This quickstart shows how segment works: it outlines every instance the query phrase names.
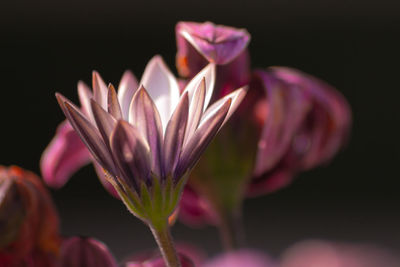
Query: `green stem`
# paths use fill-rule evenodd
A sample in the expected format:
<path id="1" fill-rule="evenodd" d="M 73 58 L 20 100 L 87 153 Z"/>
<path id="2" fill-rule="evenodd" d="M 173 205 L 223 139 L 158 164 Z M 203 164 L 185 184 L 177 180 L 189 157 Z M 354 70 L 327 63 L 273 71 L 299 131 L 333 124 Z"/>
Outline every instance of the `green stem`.
<path id="1" fill-rule="evenodd" d="M 238 249 L 243 246 L 244 242 L 244 230 L 241 213 L 237 211 L 228 211 L 221 214 L 220 223 L 218 227 L 220 232 L 222 243 L 226 251 L 234 250 Z"/>
<path id="2" fill-rule="evenodd" d="M 167 222 L 162 226 L 160 227 L 149 226 L 157 243 L 161 252 L 166 263 L 167 267 L 181 267 L 180 261 L 179 261 L 175 247 L 170 233 L 170 229 Z"/>

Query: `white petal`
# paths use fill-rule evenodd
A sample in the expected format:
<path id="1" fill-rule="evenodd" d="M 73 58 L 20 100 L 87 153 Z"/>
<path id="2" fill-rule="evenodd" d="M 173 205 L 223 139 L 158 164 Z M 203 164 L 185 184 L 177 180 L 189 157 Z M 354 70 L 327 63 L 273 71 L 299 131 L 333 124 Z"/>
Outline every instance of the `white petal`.
<path id="1" fill-rule="evenodd" d="M 178 84 L 176 79 L 164 62 L 160 56 L 154 56 L 147 65 L 144 72 L 140 85 L 143 85 L 153 100 L 159 112 L 162 122 L 163 132 L 165 132 L 166 127 L 171 116 L 180 98 L 180 92 Z"/>
<path id="2" fill-rule="evenodd" d="M 199 127 L 211 116 L 221 108 L 226 101 L 227 99 L 231 99 L 231 104 L 228 112 L 221 126 L 222 127 L 227 121 L 240 104 L 244 97 L 245 97 L 247 90 L 247 86 L 238 89 L 220 99 L 214 103 L 207 109 L 202 118 Z"/>
<path id="3" fill-rule="evenodd" d="M 136 78 L 132 72 L 128 71 L 126 71 L 123 75 L 120 82 L 118 89 L 118 97 L 124 119 L 128 121 L 128 116 L 130 104 L 132 100 L 134 94 L 138 88 L 138 83 Z"/>
<path id="4" fill-rule="evenodd" d="M 93 95 L 90 89 L 84 82 L 80 81 L 78 83 L 78 94 L 81 106 L 81 108 L 82 112 L 86 115 L 89 120 L 94 123 L 94 120 L 93 115 L 91 109 L 90 99 L 94 98 L 93 97 Z"/>
<path id="5" fill-rule="evenodd" d="M 207 107 L 211 99 L 213 92 L 215 83 L 216 75 L 216 68 L 215 64 L 211 63 L 204 68 L 189 82 L 184 90 L 184 91 L 188 91 L 189 98 L 190 104 L 191 106 L 193 99 L 194 101 L 193 96 L 195 91 L 199 86 L 203 78 L 205 78 L 206 84 L 206 94 L 203 111 L 204 111 Z"/>

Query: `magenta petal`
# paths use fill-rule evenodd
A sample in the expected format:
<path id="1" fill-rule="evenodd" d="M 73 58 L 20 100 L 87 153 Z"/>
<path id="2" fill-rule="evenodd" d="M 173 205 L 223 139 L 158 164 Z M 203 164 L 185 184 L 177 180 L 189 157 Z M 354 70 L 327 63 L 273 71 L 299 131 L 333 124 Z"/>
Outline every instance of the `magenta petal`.
<path id="1" fill-rule="evenodd" d="M 250 39 L 249 33 L 243 29 L 236 29 L 231 27 L 216 25 L 210 22 L 201 23 L 187 22 L 179 22 L 176 27 L 178 48 L 179 52 L 184 53 L 188 48 L 186 42 L 190 43 L 194 48 L 210 62 L 218 64 L 226 64 L 230 62 L 240 54 L 246 47 Z"/>
<path id="2" fill-rule="evenodd" d="M 65 121 L 58 126 L 56 134 L 43 153 L 40 162 L 41 170 L 43 178 L 47 185 L 57 188 L 61 187 L 67 182 L 71 175 L 83 166 L 91 162 L 91 156 L 88 150 L 78 135 L 71 126 L 68 121 Z"/>
<path id="3" fill-rule="evenodd" d="M 117 263 L 115 259 L 106 246 L 106 245 L 96 240 L 91 238 L 79 237 L 73 237 L 63 241 L 62 245 L 59 265 L 56 266 L 63 267 L 118 267 Z"/>
<path id="4" fill-rule="evenodd" d="M 346 142 L 348 138 L 352 119 L 350 106 L 344 97 L 336 89 L 324 82 L 312 76 L 295 69 L 284 67 L 274 67 L 269 69 L 271 73 L 283 81 L 293 86 L 297 86 L 301 88 L 311 97 L 313 106 L 307 118 L 308 125 L 304 123 L 303 127 L 299 129 L 298 138 L 301 142 L 311 143 L 307 153 L 302 160 L 302 168 L 307 169 L 312 168 L 322 163 L 329 161 Z M 302 149 L 302 144 L 300 143 L 298 149 Z"/>
<path id="5" fill-rule="evenodd" d="M 297 87 L 289 86 L 267 72 L 259 71 L 256 74 L 261 80 L 265 87 L 268 105 L 268 116 L 265 121 L 260 139 L 258 145 L 258 150 L 254 172 L 255 176 L 259 176 L 273 168 L 288 150 L 292 142 L 293 136 L 304 119 L 305 113 L 309 110 L 310 106 L 309 99 L 306 94 Z"/>

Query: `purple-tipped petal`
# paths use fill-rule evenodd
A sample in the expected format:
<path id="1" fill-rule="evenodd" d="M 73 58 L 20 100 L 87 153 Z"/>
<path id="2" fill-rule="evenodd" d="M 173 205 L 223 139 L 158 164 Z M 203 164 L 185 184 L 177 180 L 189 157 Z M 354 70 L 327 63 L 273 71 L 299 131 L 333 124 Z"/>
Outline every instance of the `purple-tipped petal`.
<path id="1" fill-rule="evenodd" d="M 117 94 L 113 85 L 111 84 L 109 85 L 107 102 L 108 106 L 108 111 L 114 118 L 118 120 L 123 118 L 122 110 L 121 109 L 118 98 Z"/>
<path id="2" fill-rule="evenodd" d="M 221 127 L 223 126 L 235 111 L 238 107 L 244 98 L 246 94 L 247 90 L 247 86 L 236 90 L 220 99 L 211 105 L 203 115 L 200 125 L 221 108 L 228 99 L 232 100 L 231 101 L 231 104 L 229 110 Z"/>
<path id="3" fill-rule="evenodd" d="M 68 121 L 65 121 L 58 126 L 56 134 L 43 153 L 41 158 L 40 165 L 43 178 L 47 185 L 57 188 L 62 187 L 67 182 L 71 175 L 83 166 L 89 163 L 91 159 L 90 153 L 78 135 L 71 126 Z"/>
<path id="4" fill-rule="evenodd" d="M 203 111 L 207 108 L 213 94 L 214 87 L 215 83 L 216 73 L 215 67 L 216 68 L 214 64 L 209 64 L 199 72 L 186 86 L 184 90 L 184 92 L 188 91 L 189 98 L 189 102 L 191 105 L 193 101 L 197 101 L 197 100 L 194 96 L 196 90 L 197 90 L 201 83 L 204 78 L 205 80 L 205 91 L 206 89 L 205 97 L 205 101 L 203 107 Z"/>
<path id="5" fill-rule="evenodd" d="M 175 173 L 175 177 L 181 177 L 186 171 L 191 169 L 197 162 L 201 155 L 212 140 L 215 136 L 223 122 L 229 110 L 231 103 L 231 99 L 228 99 L 220 109 L 211 115 L 208 119 L 204 121 L 196 131 L 190 140 L 189 139 L 186 145 L 185 145 L 181 154 L 180 161 L 177 166 Z"/>
<path id="6" fill-rule="evenodd" d="M 210 62 L 213 62 L 217 64 L 227 64 L 237 57 L 246 47 L 250 39 L 249 33 L 244 29 L 236 29 L 231 27 L 216 25 L 210 22 L 201 23 L 185 22 L 179 22 L 176 27 L 177 36 L 178 52 L 185 53 L 189 48 L 187 42 L 191 44 L 194 48 Z"/>
<path id="7" fill-rule="evenodd" d="M 94 100 L 101 105 L 101 107 L 105 108 L 106 110 L 107 106 L 107 103 L 108 89 L 104 81 L 101 77 L 99 73 L 95 71 L 93 71 L 92 79 L 93 93 Z"/>
<path id="8" fill-rule="evenodd" d="M 143 85 L 136 93 L 132 100 L 129 116 L 129 122 L 133 125 L 138 128 L 144 138 L 146 138 L 150 148 L 150 152 L 152 153 L 153 163 L 152 169 L 158 177 L 162 173 L 161 168 L 161 156 L 162 154 L 161 149 L 163 137 L 162 131 L 162 124 L 159 113 L 153 101 L 149 95 Z"/>
<path id="9" fill-rule="evenodd" d="M 93 114 L 97 127 L 103 138 L 104 143 L 109 147 L 110 138 L 111 134 L 115 127 L 117 122 L 117 120 L 107 112 L 96 102 L 92 99 L 91 102 L 91 106 Z"/>
<path id="10" fill-rule="evenodd" d="M 183 143 L 185 136 L 186 127 L 188 118 L 188 94 L 184 93 L 168 124 L 165 135 L 164 142 L 163 158 L 164 166 L 164 170 L 166 175 L 170 174 L 176 166 L 182 149 Z"/>
<path id="11" fill-rule="evenodd" d="M 99 132 L 85 117 L 71 102 L 61 95 L 57 94 L 57 98 L 59 102 L 60 106 L 63 110 L 67 118 L 73 127 L 92 154 L 93 157 L 105 168 L 111 173 L 115 173 L 113 166 L 113 162 L 111 157 L 106 146 L 103 141 L 101 136 Z"/>
<path id="12" fill-rule="evenodd" d="M 73 237 L 63 241 L 59 263 L 58 267 L 117 267 L 118 265 L 115 259 L 111 253 L 106 246 L 106 245 L 101 242 L 91 238 L 81 237 Z"/>
<path id="13" fill-rule="evenodd" d="M 146 67 L 143 76 L 141 80 L 140 85 L 145 87 L 152 100 L 153 100 L 159 112 L 162 123 L 163 130 L 165 131 L 168 121 L 172 114 L 175 108 L 179 101 L 180 92 L 178 83 L 176 79 L 164 62 L 160 56 L 154 56 L 150 61 Z"/>
<path id="14" fill-rule="evenodd" d="M 111 136 L 111 149 L 117 164 L 126 177 L 135 179 L 126 181 L 128 184 L 133 185 L 137 189 L 140 181 L 146 181 L 149 177 L 151 169 L 151 159 L 149 153 L 149 148 L 146 142 L 142 137 L 138 130 L 127 122 L 119 120 Z"/>
<path id="15" fill-rule="evenodd" d="M 126 71 L 123 75 L 120 82 L 118 89 L 118 97 L 121 108 L 123 114 L 123 118 L 128 121 L 128 117 L 130 104 L 134 94 L 138 88 L 138 83 L 136 78 L 131 71 Z"/>

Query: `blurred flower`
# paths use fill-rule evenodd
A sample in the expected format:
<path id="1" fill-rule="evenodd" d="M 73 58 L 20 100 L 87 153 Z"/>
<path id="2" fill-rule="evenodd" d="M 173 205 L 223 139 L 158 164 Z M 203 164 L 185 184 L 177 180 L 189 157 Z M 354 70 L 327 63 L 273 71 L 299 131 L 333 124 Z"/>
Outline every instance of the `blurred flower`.
<path id="1" fill-rule="evenodd" d="M 15 166 L 7 168 L 0 165 L 0 266 L 8 266 L 12 267 L 21 266 L 51 266 L 58 252 L 60 242 L 59 237 L 59 224 L 57 215 L 52 201 L 50 196 L 38 177 L 34 174 Z"/>
<path id="2" fill-rule="evenodd" d="M 191 77 L 193 71 L 210 62 L 216 62 L 218 68 L 223 74 L 215 89 L 217 97 L 228 93 L 242 80 L 231 77 L 247 77 L 243 79 L 250 82 L 250 89 L 230 124 L 217 137 L 195 169 L 189 182 L 188 194 L 185 192 L 180 206 L 181 218 L 187 223 L 197 225 L 207 221 L 214 224 L 225 224 L 223 228 L 229 228 L 228 221 L 240 216 L 240 208 L 244 195 L 253 196 L 269 193 L 287 185 L 298 172 L 312 168 L 329 161 L 346 142 L 351 122 L 351 112 L 347 102 L 342 95 L 329 85 L 309 75 L 293 69 L 278 67 L 255 71 L 250 78 L 249 60 L 246 46 L 250 38 L 246 31 L 223 26 L 216 26 L 211 23 L 193 23 L 181 22 L 176 26 L 178 51 L 177 56 L 177 64 L 179 72 L 186 77 Z M 203 45 L 204 40 L 221 35 L 220 42 L 207 42 Z M 230 40 L 238 40 L 239 46 L 229 45 Z M 219 58 L 228 58 L 227 62 Z M 232 64 L 237 67 L 228 68 Z M 224 52 L 220 52 L 223 46 Z"/>
<path id="3" fill-rule="evenodd" d="M 251 267 L 271 267 L 276 266 L 272 260 L 265 255 L 256 251 L 248 250 L 242 249 L 244 250 L 239 250 L 234 252 L 230 252 L 220 255 L 213 259 L 202 265 L 202 267 L 244 267 L 242 266 Z"/>
<path id="4" fill-rule="evenodd" d="M 95 75 L 93 87 L 93 99 L 91 91 L 86 91 L 81 100 L 85 114 L 61 95 L 56 96 L 66 116 L 97 162 L 104 168 L 107 177 L 132 213 L 146 222 L 154 223 L 167 218 L 175 208 L 187 175 L 218 131 L 231 115 L 245 95 L 245 89 L 238 89 L 208 107 L 212 95 L 215 76 L 214 66 L 210 64 L 189 82 L 181 95 L 177 81 L 160 57 L 156 56 L 148 64 L 142 78 L 140 89 L 132 88 L 132 92 L 119 100 L 112 84 L 107 88 L 99 76 Z"/>
<path id="5" fill-rule="evenodd" d="M 217 256 L 211 259 L 198 262 L 192 261 L 192 257 L 196 257 L 196 255 L 190 254 L 180 253 L 180 258 L 182 267 L 245 267 L 276 267 L 277 265 L 267 256 L 259 252 L 250 250 L 240 250 L 235 252 L 225 253 Z M 134 261 L 129 262 L 124 266 L 129 267 L 166 267 L 160 256 L 155 256 L 151 257 L 147 257 L 139 258 Z"/>
<path id="6" fill-rule="evenodd" d="M 338 151 L 347 141 L 351 123 L 351 113 L 349 105 L 343 96 L 331 86 L 316 78 L 294 69 L 283 67 L 273 67 L 263 71 L 255 71 L 254 86 L 263 86 L 266 93 L 266 101 L 257 102 L 256 116 L 260 121 L 263 128 L 259 142 L 253 177 L 249 191 L 250 195 L 257 195 L 272 192 L 288 184 L 296 173 L 313 168 L 319 165 L 329 162 Z"/>
<path id="7" fill-rule="evenodd" d="M 118 266 L 116 261 L 106 246 L 106 245 L 92 238 L 80 237 L 71 237 L 71 238 L 64 240 L 61 248 L 61 252 L 59 262 L 57 266 L 58 267 L 117 267 Z"/>
<path id="8" fill-rule="evenodd" d="M 287 250 L 283 255 L 280 267 L 350 267 L 395 267 L 400 266 L 400 259 L 391 254 L 386 251 L 370 245 L 356 245 L 336 243 L 332 243 L 321 241 L 306 241 L 295 245 Z"/>

